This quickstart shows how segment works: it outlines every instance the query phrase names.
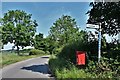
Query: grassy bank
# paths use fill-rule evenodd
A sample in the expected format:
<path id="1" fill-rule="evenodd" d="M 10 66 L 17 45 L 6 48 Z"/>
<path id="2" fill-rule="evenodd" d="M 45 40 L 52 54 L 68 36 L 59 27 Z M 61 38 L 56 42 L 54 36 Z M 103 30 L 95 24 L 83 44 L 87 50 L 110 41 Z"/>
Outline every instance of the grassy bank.
<path id="1" fill-rule="evenodd" d="M 7 53 L 9 52 L 5 53 L 6 52 L 2 53 L 2 58 L 1 56 L 2 60 L 1 62 L 0 60 L 0 64 L 3 65 L 0 67 L 3 67 L 13 63 L 17 62 L 31 58 L 33 58 L 44 55 L 46 54 L 31 55 L 25 55 L 21 56 L 23 55 L 19 56 L 15 53 L 14 52 L 12 53 Z"/>
<path id="2" fill-rule="evenodd" d="M 53 55 L 52 55 L 49 62 L 50 67 L 52 72 L 58 80 L 60 79 L 60 80 L 64 79 L 62 80 L 70 78 L 73 80 L 78 80 L 78 78 L 82 78 L 80 79 L 84 80 L 84 78 L 88 78 L 92 79 L 93 77 L 93 80 L 96 78 L 100 80 L 101 78 L 101 80 L 104 79 L 115 80 L 119 80 L 119 77 L 115 77 L 114 75 L 118 75 L 118 76 L 120 75 L 115 73 L 117 72 L 111 71 L 107 71 L 99 72 L 101 71 L 99 67 L 95 67 L 95 65 L 94 65 L 92 61 L 92 63 L 90 62 L 87 67 L 83 68 L 76 67 L 76 66 L 68 61 L 65 60 L 65 59 L 57 57 Z"/>
<path id="3" fill-rule="evenodd" d="M 50 59 L 49 63 L 51 70 L 57 79 L 73 78 L 74 79 L 79 78 L 83 78 L 90 77 L 90 74 L 86 73 L 83 69 L 79 69 L 75 66 L 64 59 L 62 58 L 57 57 L 53 55 L 52 55 Z"/>

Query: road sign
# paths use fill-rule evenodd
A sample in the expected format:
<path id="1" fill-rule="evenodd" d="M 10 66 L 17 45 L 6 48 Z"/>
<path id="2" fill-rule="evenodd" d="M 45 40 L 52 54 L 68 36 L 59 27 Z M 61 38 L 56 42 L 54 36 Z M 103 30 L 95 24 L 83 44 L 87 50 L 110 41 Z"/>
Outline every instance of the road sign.
<path id="1" fill-rule="evenodd" d="M 87 24 L 87 28 L 95 29 L 99 29 L 99 25 Z"/>

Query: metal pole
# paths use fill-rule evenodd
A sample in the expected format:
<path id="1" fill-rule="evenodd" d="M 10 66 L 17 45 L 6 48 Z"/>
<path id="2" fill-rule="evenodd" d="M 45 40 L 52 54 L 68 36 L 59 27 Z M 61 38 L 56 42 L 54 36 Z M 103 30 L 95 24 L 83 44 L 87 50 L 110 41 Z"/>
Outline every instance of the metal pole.
<path id="1" fill-rule="evenodd" d="M 99 29 L 99 33 L 98 37 L 99 35 L 98 40 L 99 40 L 98 43 L 98 62 L 100 62 L 101 54 L 101 24 L 98 26 L 100 27 Z"/>

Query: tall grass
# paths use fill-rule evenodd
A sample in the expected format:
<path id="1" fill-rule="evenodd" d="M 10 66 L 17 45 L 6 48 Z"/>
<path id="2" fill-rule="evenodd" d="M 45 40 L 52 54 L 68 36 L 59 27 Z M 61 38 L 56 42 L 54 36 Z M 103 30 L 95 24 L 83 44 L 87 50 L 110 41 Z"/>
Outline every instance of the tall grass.
<path id="1" fill-rule="evenodd" d="M 31 58 L 32 58 L 36 57 L 41 56 L 46 54 L 33 55 L 28 56 L 30 55 L 26 55 L 20 56 L 13 52 L 12 53 L 10 52 L 3 52 L 2 55 L 2 62 L 1 60 L 0 64 L 2 64 L 2 68 L 3 67 L 10 64 L 24 60 Z"/>
<path id="2" fill-rule="evenodd" d="M 96 78 L 100 80 L 101 77 L 101 80 L 106 78 L 107 79 L 116 80 L 114 79 L 118 80 L 120 79 L 119 72 L 117 73 L 119 74 L 115 74 L 118 72 L 110 71 L 101 71 L 98 64 L 98 66 L 94 66 L 96 65 L 92 63 L 88 63 L 90 64 L 85 68 L 84 69 L 82 68 L 77 67 L 73 64 L 68 61 L 67 60 L 60 57 L 55 57 L 57 56 L 52 55 L 49 61 L 50 68 L 52 72 L 55 76 L 56 78 L 62 80 L 62 79 L 66 79 L 67 80 L 67 79 L 72 80 L 78 80 L 79 77 L 81 79 L 79 80 L 83 79 L 82 80 L 86 78 L 94 78 L 92 79 Z M 118 77 L 113 76 L 115 75 Z"/>
<path id="3" fill-rule="evenodd" d="M 57 57 L 53 55 L 52 55 L 49 61 L 49 63 L 51 70 L 57 79 L 73 78 L 75 79 L 80 78 L 86 78 L 90 77 L 90 74 L 86 73 L 83 69 L 79 69 L 75 66 L 64 59 L 62 58 Z"/>

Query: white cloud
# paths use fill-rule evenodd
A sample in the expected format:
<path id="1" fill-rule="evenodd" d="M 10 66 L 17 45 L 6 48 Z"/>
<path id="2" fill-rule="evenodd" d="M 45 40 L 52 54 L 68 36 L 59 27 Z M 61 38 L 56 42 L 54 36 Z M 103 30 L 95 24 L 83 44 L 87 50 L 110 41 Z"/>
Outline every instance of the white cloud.
<path id="1" fill-rule="evenodd" d="M 34 47 L 28 46 L 23 49 L 34 49 Z"/>
<path id="2" fill-rule="evenodd" d="M 5 45 L 4 44 L 4 49 L 1 50 L 8 50 L 13 48 L 11 47 L 15 45 L 13 43 L 9 43 Z"/>
<path id="3" fill-rule="evenodd" d="M 120 32 L 118 35 L 118 39 L 120 40 Z"/>
<path id="4" fill-rule="evenodd" d="M 9 43 L 5 45 L 4 44 L 4 49 L 1 50 L 11 50 L 14 45 L 13 43 Z M 23 48 L 25 49 L 33 49 L 35 47 L 28 46 L 26 47 Z M 17 48 L 18 47 L 13 48 L 16 50 Z M 20 49 L 21 50 L 22 50 L 21 46 Z"/>

